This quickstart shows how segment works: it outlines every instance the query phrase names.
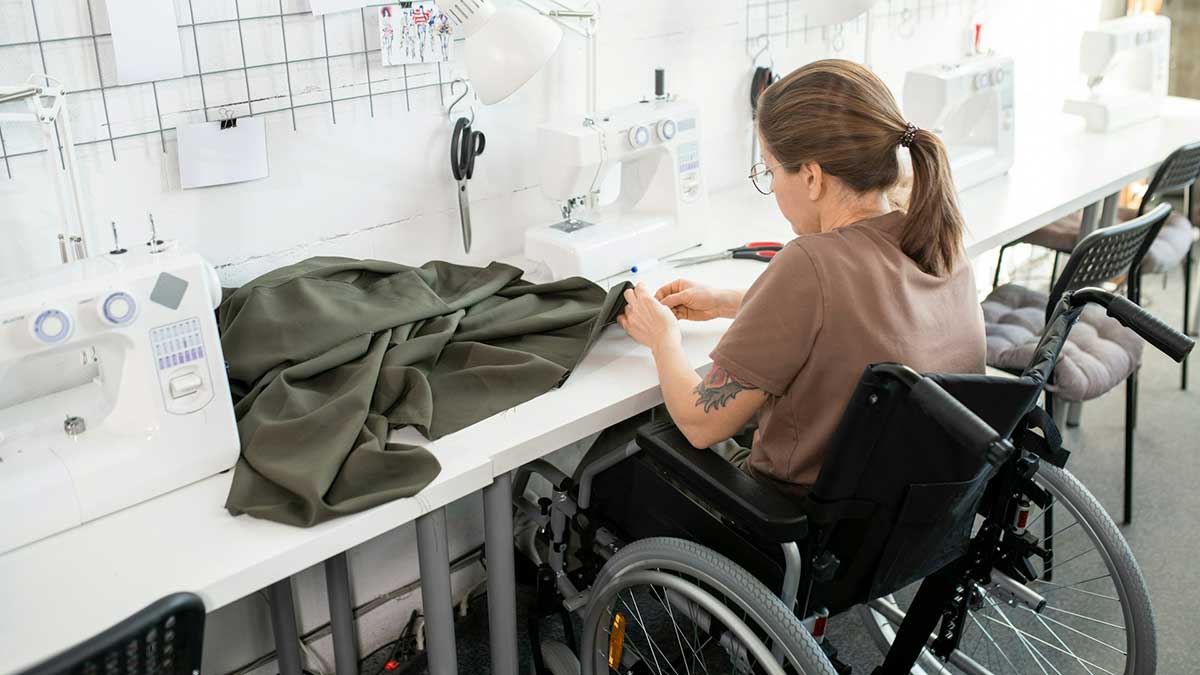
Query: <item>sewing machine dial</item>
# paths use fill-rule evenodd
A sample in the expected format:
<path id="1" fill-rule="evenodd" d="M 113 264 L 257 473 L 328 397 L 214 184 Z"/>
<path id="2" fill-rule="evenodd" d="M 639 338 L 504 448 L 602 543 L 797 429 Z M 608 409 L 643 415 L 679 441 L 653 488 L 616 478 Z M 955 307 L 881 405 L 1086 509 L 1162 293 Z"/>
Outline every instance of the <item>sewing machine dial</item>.
<path id="1" fill-rule="evenodd" d="M 39 342 L 50 345 L 65 342 L 73 332 L 73 321 L 70 315 L 64 310 L 53 308 L 48 308 L 38 313 L 30 323 L 30 329 L 33 336 Z"/>
<path id="2" fill-rule="evenodd" d="M 998 68 L 993 70 L 979 73 L 973 77 L 973 86 L 974 90 L 978 91 L 1003 84 L 1007 76 L 1007 74 L 1003 68 Z"/>
<path id="3" fill-rule="evenodd" d="M 644 125 L 636 125 L 631 127 L 628 133 L 628 141 L 631 147 L 636 149 L 645 147 L 651 142 L 651 133 L 649 128 Z"/>
<path id="4" fill-rule="evenodd" d="M 677 126 L 674 120 L 670 119 L 663 119 L 656 126 L 657 137 L 663 142 L 667 142 L 673 139 L 677 133 Z"/>
<path id="5" fill-rule="evenodd" d="M 132 295 L 123 291 L 118 291 L 109 294 L 99 305 L 100 317 L 105 323 L 115 326 L 129 325 L 136 318 L 138 306 Z"/>

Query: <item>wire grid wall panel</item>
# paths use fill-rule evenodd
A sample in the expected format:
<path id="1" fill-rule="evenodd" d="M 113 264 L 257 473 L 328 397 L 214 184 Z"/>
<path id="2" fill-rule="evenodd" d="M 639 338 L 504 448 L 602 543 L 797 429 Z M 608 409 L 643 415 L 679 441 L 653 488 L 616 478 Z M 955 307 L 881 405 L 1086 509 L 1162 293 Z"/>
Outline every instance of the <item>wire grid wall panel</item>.
<path id="1" fill-rule="evenodd" d="M 169 134 L 179 125 L 260 114 L 285 115 L 298 132 L 297 108 L 325 107 L 333 124 L 349 103 L 365 101 L 372 118 L 381 99 L 402 99 L 405 111 L 414 110 L 414 91 L 436 87 L 439 101 L 444 103 L 454 66 L 451 62 L 383 67 L 380 52 L 377 8 L 389 3 L 374 3 L 357 10 L 314 17 L 307 0 L 165 0 L 176 3 L 184 77 L 139 84 L 119 85 L 105 0 L 0 0 L 0 84 L 20 84 L 32 74 L 46 74 L 63 81 L 76 146 L 104 145 L 115 162 L 118 158 L 118 141 L 141 136 L 157 136 L 165 153 Z M 47 152 L 41 131 L 33 124 L 0 123 L 0 155 L 7 178 L 14 177 L 11 159 Z M 24 101 L 0 104 L 0 112 L 26 111 Z"/>
<path id="2" fill-rule="evenodd" d="M 868 21 L 879 22 L 903 36 L 911 38 L 919 24 L 947 17 L 952 14 L 962 16 L 964 12 L 974 12 L 984 7 L 987 0 L 880 0 L 861 16 L 841 24 L 825 25 L 810 25 L 804 7 L 815 0 L 746 0 L 746 30 L 747 48 L 752 51 L 761 47 L 771 40 L 779 40 L 787 47 L 796 39 L 803 44 L 818 40 L 840 51 L 845 47 L 844 42 L 848 34 L 861 36 L 868 28 Z"/>

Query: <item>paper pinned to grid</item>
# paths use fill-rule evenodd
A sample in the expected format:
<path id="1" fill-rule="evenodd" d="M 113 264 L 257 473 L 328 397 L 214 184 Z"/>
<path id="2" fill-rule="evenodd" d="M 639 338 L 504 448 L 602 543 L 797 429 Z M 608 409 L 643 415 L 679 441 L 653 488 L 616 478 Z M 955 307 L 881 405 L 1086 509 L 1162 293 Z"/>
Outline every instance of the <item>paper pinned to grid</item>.
<path id="1" fill-rule="evenodd" d="M 268 177 L 269 170 L 266 139 L 265 118 L 260 116 L 237 119 L 237 126 L 221 129 L 221 122 L 209 122 L 178 126 L 177 131 L 179 163 L 181 187 L 187 189 L 242 182 Z"/>
<path id="2" fill-rule="evenodd" d="M 452 25 L 448 16 L 441 11 L 436 2 L 420 1 L 386 5 L 377 8 L 379 19 L 381 58 L 383 66 L 408 65 L 451 61 L 454 38 Z"/>
<path id="3" fill-rule="evenodd" d="M 183 65 L 175 3 L 158 0 L 106 0 L 119 83 L 124 85 L 183 77 Z"/>

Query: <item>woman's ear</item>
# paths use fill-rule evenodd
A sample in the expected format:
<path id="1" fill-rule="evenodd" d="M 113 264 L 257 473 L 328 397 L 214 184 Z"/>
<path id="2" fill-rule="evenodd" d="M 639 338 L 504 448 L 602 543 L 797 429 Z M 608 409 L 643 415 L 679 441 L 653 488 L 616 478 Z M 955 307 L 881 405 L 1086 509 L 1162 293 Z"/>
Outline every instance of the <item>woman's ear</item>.
<path id="1" fill-rule="evenodd" d="M 806 162 L 801 169 L 802 175 L 802 179 L 810 201 L 817 202 L 824 193 L 827 186 L 823 172 L 819 164 L 815 162 Z"/>

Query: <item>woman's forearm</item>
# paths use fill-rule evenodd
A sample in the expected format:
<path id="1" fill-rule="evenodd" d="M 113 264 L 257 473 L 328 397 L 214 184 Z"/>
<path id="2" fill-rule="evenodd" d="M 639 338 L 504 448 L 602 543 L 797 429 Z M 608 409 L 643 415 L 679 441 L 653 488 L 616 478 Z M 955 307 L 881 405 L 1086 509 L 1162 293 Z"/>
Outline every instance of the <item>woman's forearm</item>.
<path id="1" fill-rule="evenodd" d="M 700 409 L 695 406 L 695 390 L 702 378 L 690 367 L 681 343 L 674 342 L 653 349 L 652 353 L 661 385 L 664 402 L 673 421 L 689 438 L 697 420 L 695 418 Z"/>

